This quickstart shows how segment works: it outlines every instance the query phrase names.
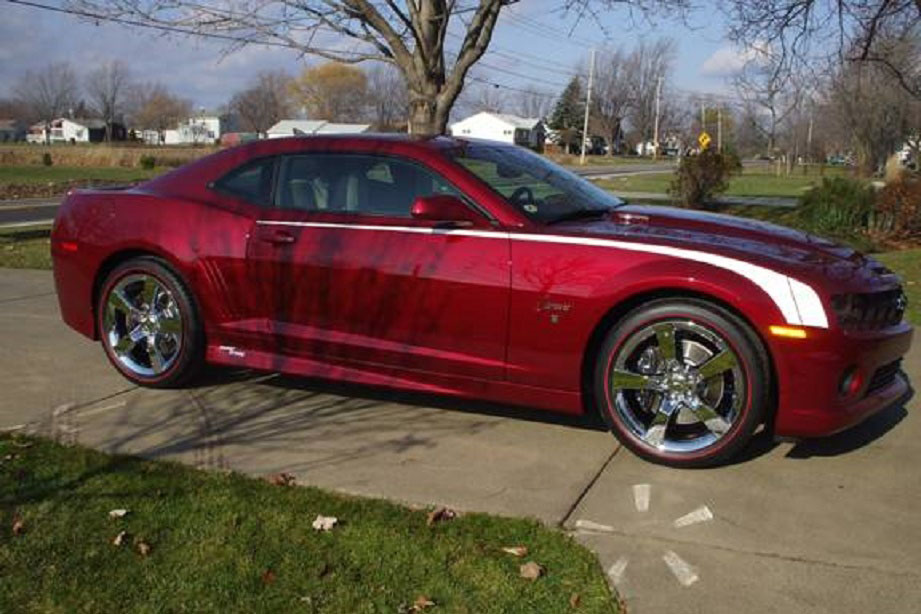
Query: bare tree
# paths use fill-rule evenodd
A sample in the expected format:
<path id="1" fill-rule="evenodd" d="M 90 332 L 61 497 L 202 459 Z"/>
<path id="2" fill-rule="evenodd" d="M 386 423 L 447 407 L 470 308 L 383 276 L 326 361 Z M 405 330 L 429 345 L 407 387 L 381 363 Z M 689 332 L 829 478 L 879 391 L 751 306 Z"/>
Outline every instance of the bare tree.
<path id="1" fill-rule="evenodd" d="M 650 140 L 653 136 L 655 116 L 655 101 L 658 87 L 668 79 L 674 63 L 675 55 L 675 44 L 673 40 L 664 38 L 651 43 L 641 42 L 625 59 L 625 79 L 632 97 L 629 107 L 628 118 L 636 140 L 643 142 Z"/>
<path id="2" fill-rule="evenodd" d="M 290 101 L 289 90 L 292 81 L 290 76 L 282 71 L 275 72 L 269 71 L 258 74 L 251 86 L 235 94 L 229 104 L 229 110 L 238 117 L 244 130 L 262 135 L 273 125 L 290 114 L 292 105 Z"/>
<path id="3" fill-rule="evenodd" d="M 506 111 L 507 103 L 507 97 L 500 87 L 486 83 L 479 83 L 473 87 L 469 89 L 465 92 L 466 102 L 467 106 L 474 112 L 482 112 L 501 113 Z"/>
<path id="4" fill-rule="evenodd" d="M 625 55 L 622 50 L 605 49 L 598 54 L 594 85 L 592 117 L 595 122 L 595 129 L 600 131 L 609 142 L 611 155 L 615 154 L 615 146 L 622 138 L 625 119 L 631 108 L 634 98 L 631 80 L 628 74 Z"/>
<path id="5" fill-rule="evenodd" d="M 104 64 L 89 74 L 85 81 L 85 90 L 95 111 L 100 115 L 105 122 L 105 141 L 112 141 L 112 125 L 119 117 L 123 111 L 124 99 L 131 82 L 130 73 L 126 65 L 116 60 Z"/>
<path id="6" fill-rule="evenodd" d="M 405 80 L 400 72 L 393 67 L 385 64 L 379 64 L 372 67 L 367 73 L 367 82 L 368 86 L 367 97 L 376 131 L 390 131 L 397 130 L 406 126 L 409 112 L 409 102 Z"/>
<path id="7" fill-rule="evenodd" d="M 227 2 L 205 4 L 197 0 L 71 0 L 88 18 L 129 20 L 135 24 L 225 38 L 233 47 L 256 43 L 289 47 L 302 54 L 311 54 L 331 60 L 348 63 L 376 60 L 393 64 L 403 73 L 408 87 L 410 108 L 409 127 L 411 132 L 422 134 L 444 134 L 451 109 L 464 85 L 467 74 L 486 51 L 502 8 L 518 0 L 380 0 L 254 0 L 245 3 Z M 690 0 L 559 0 L 560 6 L 578 16 L 594 14 L 598 10 L 622 6 L 643 10 L 687 8 Z M 448 55 L 445 44 L 450 24 L 459 22 L 464 30 L 459 48 Z M 354 43 L 351 48 L 329 38 L 331 32 Z"/>
<path id="8" fill-rule="evenodd" d="M 158 142 L 163 143 L 165 130 L 178 126 L 178 123 L 190 116 L 192 107 L 189 101 L 178 97 L 169 92 L 166 87 L 158 83 L 144 83 L 131 88 L 130 98 L 131 112 L 134 121 L 139 128 L 156 131 L 158 135 Z"/>
<path id="9" fill-rule="evenodd" d="M 516 113 L 523 117 L 530 118 L 544 118 L 548 116 L 552 108 L 553 96 L 545 90 L 539 89 L 532 85 L 528 85 L 515 95 L 515 109 Z"/>
<path id="10" fill-rule="evenodd" d="M 744 46 L 769 46 L 778 55 L 780 67 L 786 71 L 797 65 L 814 65 L 833 56 L 854 62 L 879 64 L 892 75 L 900 86 L 916 98 L 921 98 L 921 67 L 919 63 L 909 64 L 899 61 L 898 43 L 916 35 L 921 22 L 921 0 L 727 0 L 723 3 L 728 12 L 730 37 Z"/>
<path id="11" fill-rule="evenodd" d="M 14 89 L 15 98 L 29 111 L 29 121 L 43 121 L 45 125 L 45 134 L 46 142 L 50 141 L 51 122 L 71 110 L 78 96 L 78 83 L 73 69 L 66 63 L 53 63 L 36 72 L 28 71 L 21 78 Z"/>
<path id="12" fill-rule="evenodd" d="M 847 64 L 839 64 L 832 74 L 824 93 L 825 103 L 822 113 L 833 117 L 839 132 L 848 138 L 850 148 L 856 152 L 860 168 L 867 173 L 877 172 L 883 168 L 889 156 L 918 134 L 921 102 L 904 89 L 898 79 L 888 68 L 877 64 Z M 898 56 L 892 55 L 892 62 L 900 62 Z"/>
<path id="13" fill-rule="evenodd" d="M 759 48 L 738 74 L 734 78 L 734 85 L 740 97 L 750 106 L 761 111 L 753 110 L 750 117 L 755 120 L 755 127 L 759 129 L 766 139 L 768 152 L 772 154 L 777 147 L 778 131 L 783 124 L 799 106 L 802 98 L 802 86 L 798 79 L 785 65 L 782 55 L 773 53 L 768 48 Z"/>

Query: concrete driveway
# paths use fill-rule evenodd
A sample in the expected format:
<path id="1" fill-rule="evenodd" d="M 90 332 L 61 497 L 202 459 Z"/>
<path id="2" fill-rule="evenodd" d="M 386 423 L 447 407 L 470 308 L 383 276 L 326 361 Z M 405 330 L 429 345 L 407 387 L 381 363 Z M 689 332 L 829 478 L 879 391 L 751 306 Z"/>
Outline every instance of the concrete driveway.
<path id="1" fill-rule="evenodd" d="M 281 470 L 294 473 L 300 483 L 424 504 L 444 504 L 461 509 L 534 517 L 565 528 L 594 550 L 633 612 L 910 612 L 921 602 L 921 472 L 921 423 L 918 399 L 878 416 L 855 431 L 826 440 L 792 445 L 757 439 L 738 463 L 718 469 L 691 471 L 669 470 L 637 460 L 592 421 L 567 419 L 492 405 L 353 387 L 247 372 L 221 372 L 208 375 L 199 386 L 179 392 L 136 389 L 115 373 L 97 346 L 60 324 L 49 272 L 0 270 L 0 428 L 24 428 L 107 450 L 180 460 L 205 468 L 228 468 L 260 475 Z M 916 346 L 905 362 L 915 382 L 921 381 L 921 347 Z"/>

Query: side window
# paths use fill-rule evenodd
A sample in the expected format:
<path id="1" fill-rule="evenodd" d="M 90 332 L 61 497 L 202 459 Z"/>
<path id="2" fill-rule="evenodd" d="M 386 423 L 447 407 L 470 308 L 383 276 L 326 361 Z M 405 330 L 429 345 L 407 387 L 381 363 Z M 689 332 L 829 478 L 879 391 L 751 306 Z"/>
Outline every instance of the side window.
<path id="1" fill-rule="evenodd" d="M 417 197 L 435 194 L 460 195 L 450 184 L 418 165 L 391 157 L 343 154 L 308 154 L 299 156 L 288 156 L 282 162 L 276 201 L 279 207 L 309 211 L 351 212 L 360 214 L 409 217 L 412 204 Z"/>
<path id="2" fill-rule="evenodd" d="M 262 158 L 245 164 L 231 171 L 215 182 L 215 188 L 232 196 L 257 205 L 270 205 L 271 199 L 273 174 L 275 158 Z"/>

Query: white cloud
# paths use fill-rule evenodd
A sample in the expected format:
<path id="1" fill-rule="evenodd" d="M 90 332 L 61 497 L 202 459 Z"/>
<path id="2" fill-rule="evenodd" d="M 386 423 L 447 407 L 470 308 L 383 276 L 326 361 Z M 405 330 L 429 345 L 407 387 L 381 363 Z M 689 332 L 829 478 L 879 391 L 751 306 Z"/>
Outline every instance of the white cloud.
<path id="1" fill-rule="evenodd" d="M 728 77 L 737 74 L 753 58 L 754 54 L 752 50 L 741 50 L 731 47 L 725 46 L 718 49 L 705 60 L 702 65 L 700 71 L 701 75 L 711 77 Z"/>
<path id="2" fill-rule="evenodd" d="M 770 50 L 769 44 L 761 43 L 742 49 L 732 46 L 724 46 L 719 48 L 704 61 L 700 69 L 700 75 L 710 77 L 730 77 L 738 73 L 747 65 L 752 62 L 760 63 L 766 60 Z"/>

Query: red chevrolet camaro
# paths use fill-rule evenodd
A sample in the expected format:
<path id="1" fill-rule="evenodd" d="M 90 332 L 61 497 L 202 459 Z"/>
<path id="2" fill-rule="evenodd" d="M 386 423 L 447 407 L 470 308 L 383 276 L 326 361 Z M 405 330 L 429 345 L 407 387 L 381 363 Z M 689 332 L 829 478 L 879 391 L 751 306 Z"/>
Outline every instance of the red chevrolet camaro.
<path id="1" fill-rule="evenodd" d="M 910 394 L 899 362 L 910 346 L 912 330 L 902 319 L 906 301 L 897 277 L 871 258 L 812 235 L 752 220 L 671 208 L 627 205 L 585 180 L 524 149 L 499 143 L 446 138 L 343 136 L 266 140 L 223 151 L 133 188 L 74 192 L 64 201 L 51 234 L 55 277 L 63 320 L 79 332 L 100 341 L 113 365 L 131 381 L 148 386 L 179 386 L 205 362 L 490 400 L 567 413 L 599 412 L 623 444 L 647 459 L 676 466 L 701 466 L 724 461 L 742 448 L 761 424 L 781 437 L 823 436 L 845 429 Z"/>

